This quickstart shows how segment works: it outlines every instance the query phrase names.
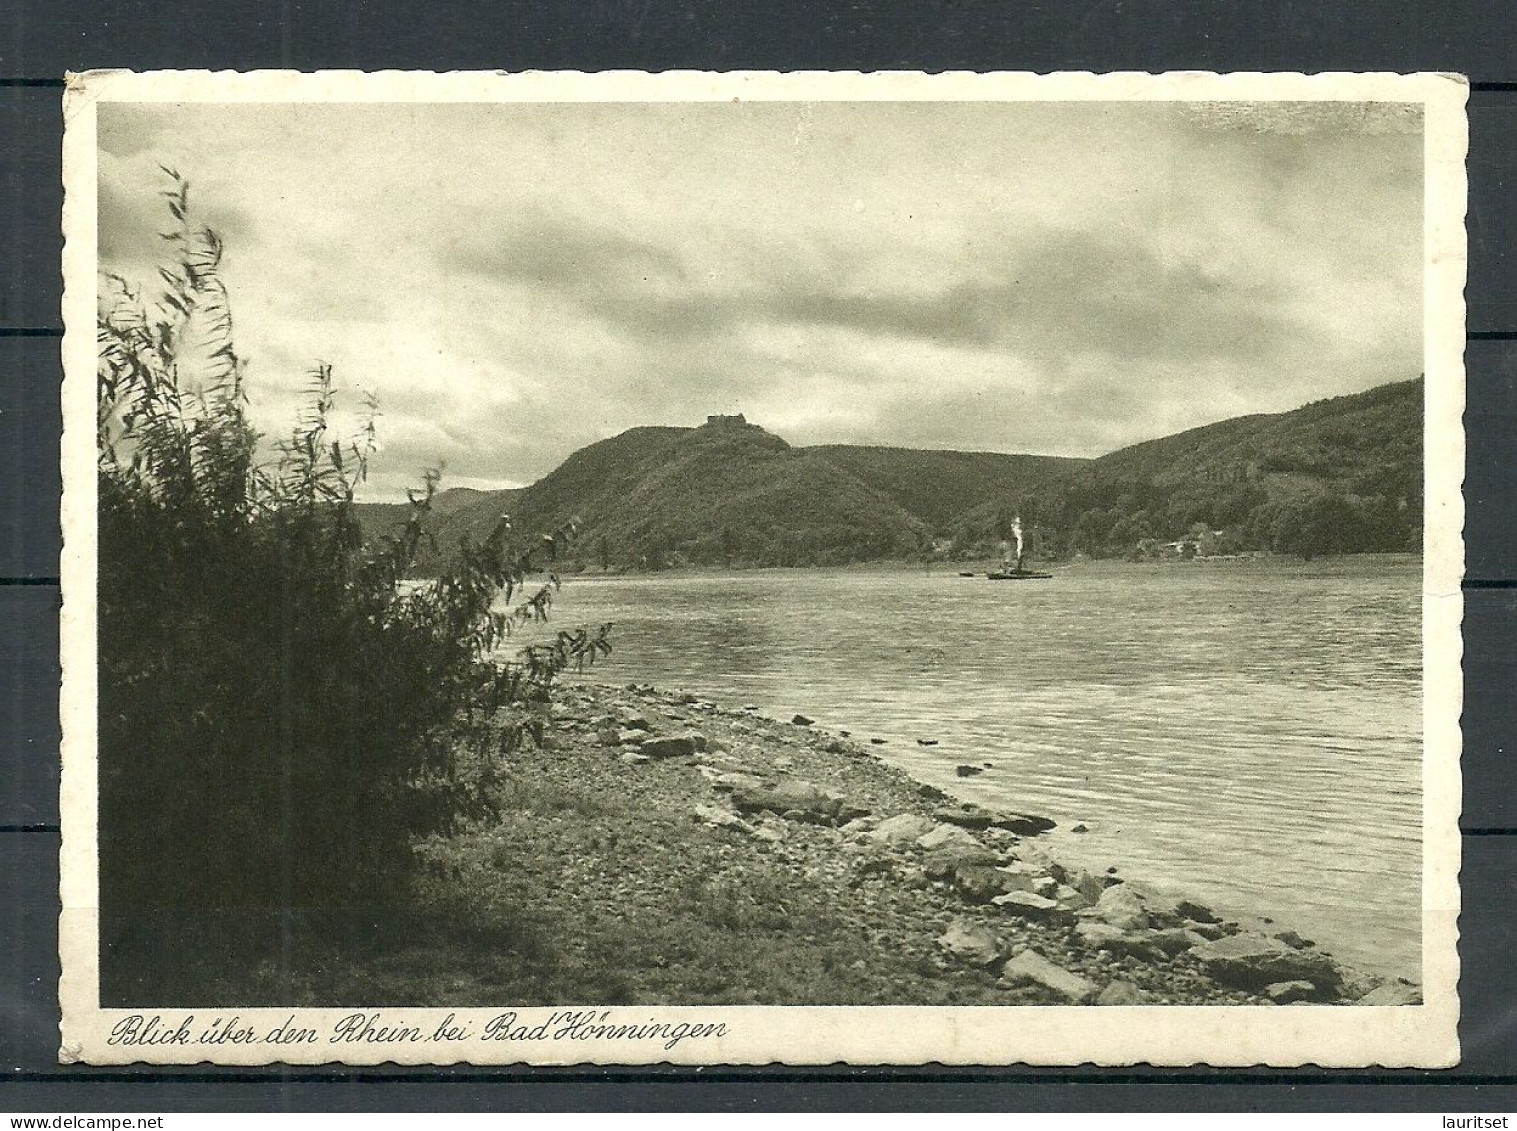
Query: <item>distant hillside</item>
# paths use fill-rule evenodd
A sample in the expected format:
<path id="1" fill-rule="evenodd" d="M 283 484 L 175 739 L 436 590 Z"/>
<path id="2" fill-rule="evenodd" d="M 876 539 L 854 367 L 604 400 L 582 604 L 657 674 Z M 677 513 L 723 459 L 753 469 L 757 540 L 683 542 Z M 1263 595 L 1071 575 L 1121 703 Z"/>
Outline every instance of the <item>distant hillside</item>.
<path id="1" fill-rule="evenodd" d="M 965 552 L 990 550 L 1006 535 L 1012 515 L 1020 511 L 1048 557 L 1077 552 L 1101 556 L 1134 556 L 1164 552 L 1162 544 L 1182 542 L 1181 552 L 1263 549 L 1307 555 L 1420 548 L 1422 517 L 1422 379 L 1313 403 L 1290 412 L 1237 418 L 1121 449 L 1020 497 L 982 504 L 961 516 L 955 528 L 956 547 Z"/>
<path id="2" fill-rule="evenodd" d="M 962 513 L 982 504 L 995 502 L 1085 466 L 1089 461 L 1068 457 L 838 445 L 828 445 L 803 449 L 823 459 L 891 498 L 897 505 L 938 532 L 946 531 Z"/>
<path id="3" fill-rule="evenodd" d="M 509 514 L 521 532 L 553 529 L 576 517 L 582 527 L 572 553 L 578 564 L 593 568 L 660 568 L 674 564 L 785 565 L 832 564 L 909 555 L 930 542 L 929 528 L 888 496 L 814 452 L 791 448 L 784 440 L 738 418 L 719 418 L 699 428 L 646 427 L 633 429 L 580 450 L 536 484 L 509 494 L 487 492 L 433 517 L 431 527 L 438 545 L 449 548 L 464 534 L 482 538 L 504 512 Z M 403 521 L 404 508 L 373 513 L 375 521 Z"/>
<path id="4" fill-rule="evenodd" d="M 1092 461 L 1052 457 L 833 445 L 799 449 L 740 417 L 716 417 L 700 428 L 640 427 L 585 447 L 529 488 L 492 492 L 455 489 L 438 494 L 429 526 L 444 553 L 464 535 L 482 539 L 505 512 L 524 535 L 557 528 L 575 517 L 583 523 L 570 565 L 594 569 L 661 568 L 676 564 L 773 565 L 831 564 L 926 555 L 950 537 L 959 555 L 996 554 L 1020 514 L 1037 556 L 1128 556 L 1263 549 L 1306 554 L 1418 548 L 1421 528 L 1421 379 L 1309 405 L 1291 412 L 1237 418 L 1126 448 Z M 404 522 L 406 506 L 372 504 L 362 510 L 370 534 Z"/>
<path id="5" fill-rule="evenodd" d="M 506 489 L 488 492 L 470 488 L 449 488 L 440 491 L 433 497 L 431 526 L 434 530 L 441 518 L 467 505 L 482 502 L 488 498 L 494 506 L 509 510 L 521 489 Z M 409 518 L 411 508 L 409 503 L 358 503 L 355 508 L 366 534 L 397 531 Z"/>

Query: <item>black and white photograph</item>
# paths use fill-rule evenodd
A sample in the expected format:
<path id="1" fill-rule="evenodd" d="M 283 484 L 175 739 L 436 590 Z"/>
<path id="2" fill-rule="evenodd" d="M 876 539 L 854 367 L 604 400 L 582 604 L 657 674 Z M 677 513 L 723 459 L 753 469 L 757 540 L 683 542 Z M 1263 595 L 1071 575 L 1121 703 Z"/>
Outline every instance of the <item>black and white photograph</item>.
<path id="1" fill-rule="evenodd" d="M 97 1063 L 985 1063 L 1443 1065 L 1456 1063 L 1465 83 L 1442 75 L 247 74 L 93 72 L 72 78 L 65 105 L 63 1058 Z"/>

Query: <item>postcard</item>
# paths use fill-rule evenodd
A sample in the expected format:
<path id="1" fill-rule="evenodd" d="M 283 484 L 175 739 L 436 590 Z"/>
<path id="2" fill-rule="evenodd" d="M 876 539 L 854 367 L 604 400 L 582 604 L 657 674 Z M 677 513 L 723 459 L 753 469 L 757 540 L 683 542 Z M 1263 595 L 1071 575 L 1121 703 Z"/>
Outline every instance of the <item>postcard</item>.
<path id="1" fill-rule="evenodd" d="M 1466 80 L 1447 74 L 249 73 L 89 71 L 66 85 L 61 1059 L 92 1064 L 910 1064 L 1447 1066 L 1457 1063 Z"/>

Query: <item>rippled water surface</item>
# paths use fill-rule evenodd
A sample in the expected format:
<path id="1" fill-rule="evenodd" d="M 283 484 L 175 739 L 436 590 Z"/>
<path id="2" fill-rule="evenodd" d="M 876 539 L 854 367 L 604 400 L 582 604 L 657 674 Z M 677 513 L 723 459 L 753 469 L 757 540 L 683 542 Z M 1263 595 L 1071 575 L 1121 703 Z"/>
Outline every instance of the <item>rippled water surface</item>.
<path id="1" fill-rule="evenodd" d="M 1096 563 L 1064 567 L 1050 580 L 997 583 L 944 570 L 768 571 L 567 581 L 559 600 L 558 622 L 615 621 L 615 653 L 594 678 L 690 689 L 732 706 L 753 702 L 777 718 L 803 711 L 821 725 L 888 739 L 880 755 L 966 799 L 1048 815 L 1058 821 L 1056 854 L 1092 868 L 1118 864 L 1125 874 L 1209 901 L 1221 911 L 1270 915 L 1358 965 L 1420 977 L 1420 561 L 1367 557 L 1332 562 L 1139 565 Z M 981 777 L 957 778 L 958 763 L 993 763 Z"/>

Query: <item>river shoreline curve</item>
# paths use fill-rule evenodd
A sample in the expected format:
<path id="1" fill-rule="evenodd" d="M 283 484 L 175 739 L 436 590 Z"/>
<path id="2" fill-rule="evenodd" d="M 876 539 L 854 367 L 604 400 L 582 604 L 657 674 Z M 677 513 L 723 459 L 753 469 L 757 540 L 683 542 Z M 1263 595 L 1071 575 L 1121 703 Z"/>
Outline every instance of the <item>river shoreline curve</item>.
<path id="1" fill-rule="evenodd" d="M 500 821 L 420 846 L 435 870 L 482 886 L 471 897 L 482 907 L 530 907 L 536 948 L 558 964 L 546 983 L 520 968 L 511 979 L 516 1001 L 550 1003 L 598 985 L 607 1004 L 1191 1004 L 1416 1004 L 1421 989 L 1406 979 L 1385 980 L 1344 964 L 1285 926 L 1263 919 L 1224 919 L 1199 903 L 1158 894 L 1113 868 L 1097 875 L 1062 865 L 1039 842 L 1052 822 L 1035 814 L 992 811 L 965 804 L 880 759 L 876 748 L 797 716 L 790 722 L 641 683 L 621 687 L 574 680 L 555 687 L 547 742 L 512 755 L 510 795 Z"/>

